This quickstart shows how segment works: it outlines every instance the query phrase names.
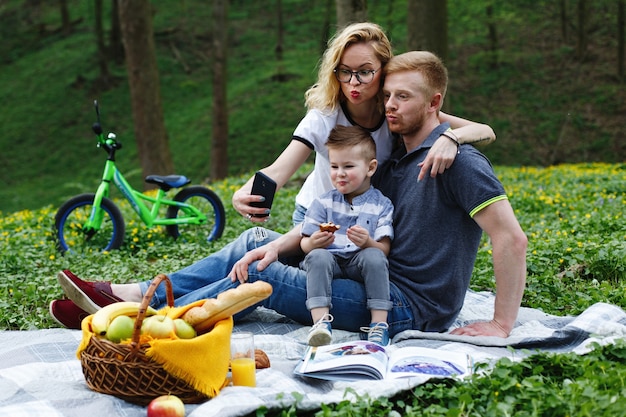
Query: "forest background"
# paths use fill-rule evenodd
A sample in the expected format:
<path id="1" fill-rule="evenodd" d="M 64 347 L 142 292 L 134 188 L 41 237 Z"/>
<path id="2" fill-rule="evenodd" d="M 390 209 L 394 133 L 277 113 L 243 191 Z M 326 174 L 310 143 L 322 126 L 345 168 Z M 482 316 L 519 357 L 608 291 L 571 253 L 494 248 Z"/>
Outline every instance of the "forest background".
<path id="1" fill-rule="evenodd" d="M 567 162 L 622 162 L 626 154 L 626 95 L 623 72 L 623 0 L 560 0 L 475 1 L 447 0 L 447 64 L 452 78 L 447 100 L 450 113 L 492 125 L 498 141 L 483 150 L 495 165 L 524 166 L 545 166 Z M 141 188 L 143 182 L 135 136 L 125 62 L 110 58 L 106 61 L 108 78 L 103 83 L 96 22 L 103 22 L 102 32 L 111 35 L 111 2 L 66 0 L 69 26 L 63 26 L 58 2 L 0 0 L 0 124 L 2 128 L 0 162 L 0 213 L 58 204 L 77 193 L 96 190 L 105 154 L 96 148 L 90 125 L 95 121 L 94 98 L 100 102 L 104 130 L 115 132 L 125 147 L 118 155 L 118 164 L 134 186 Z M 304 113 L 303 93 L 316 79 L 316 66 L 326 41 L 336 29 L 335 1 L 274 0 L 248 1 L 231 0 L 224 23 L 227 33 L 227 67 L 224 75 L 228 109 L 227 175 L 245 175 L 271 162 L 290 141 L 293 130 Z M 213 13 L 211 4 L 195 0 L 172 2 L 152 2 L 152 20 L 164 119 L 175 171 L 191 177 L 195 183 L 210 181 L 212 144 Z M 366 1 L 367 19 L 385 27 L 398 54 L 407 48 L 407 29 L 419 18 L 410 14 L 407 0 Z M 103 8 L 103 18 L 98 18 L 98 2 Z"/>

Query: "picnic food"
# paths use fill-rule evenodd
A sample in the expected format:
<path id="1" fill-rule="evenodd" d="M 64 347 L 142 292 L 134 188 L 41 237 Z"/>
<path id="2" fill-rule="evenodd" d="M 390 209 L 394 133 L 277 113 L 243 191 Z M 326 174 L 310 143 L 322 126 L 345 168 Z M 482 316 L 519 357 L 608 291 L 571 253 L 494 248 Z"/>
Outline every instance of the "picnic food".
<path id="1" fill-rule="evenodd" d="M 147 410 L 147 417 L 185 417 L 185 409 L 183 401 L 175 395 L 163 395 L 156 398 L 149 403 Z"/>
<path id="2" fill-rule="evenodd" d="M 175 332 L 177 337 L 181 339 L 189 339 L 194 338 L 197 334 L 194 328 L 190 324 L 186 322 L 181 318 L 176 318 L 178 319 L 174 319 Z"/>
<path id="3" fill-rule="evenodd" d="M 173 319 L 169 317 L 162 315 L 154 315 L 144 319 L 141 328 L 141 334 L 148 335 L 156 339 L 163 339 L 172 338 L 175 334 L 175 327 Z"/>
<path id="4" fill-rule="evenodd" d="M 320 231 L 325 231 L 333 233 L 339 229 L 340 229 L 340 226 L 335 224 L 332 222 L 328 222 L 324 223 L 321 223 L 319 227 L 320 227 Z"/>
<path id="5" fill-rule="evenodd" d="M 94 314 L 91 323 L 91 330 L 97 335 L 102 337 L 106 336 L 107 331 L 113 319 L 121 315 L 125 315 L 131 317 L 136 317 L 139 311 L 140 303 L 136 302 L 125 301 L 123 302 L 118 302 L 110 304 L 102 308 L 95 313 Z M 156 314 L 156 310 L 149 306 L 146 312 L 146 316 L 151 316 Z"/>
<path id="6" fill-rule="evenodd" d="M 131 338 L 134 328 L 135 321 L 130 317 L 125 315 L 121 315 L 114 318 L 111 322 L 106 332 L 106 338 L 114 343 L 118 343 L 122 340 Z"/>
<path id="7" fill-rule="evenodd" d="M 270 361 L 267 355 L 263 350 L 259 349 L 255 349 L 255 367 L 256 369 L 260 369 L 269 368 L 270 366 Z"/>
<path id="8" fill-rule="evenodd" d="M 244 283 L 235 288 L 230 289 L 221 293 L 215 298 L 207 299 L 202 306 L 191 307 L 182 317 L 186 322 L 193 326 L 198 335 L 210 331 L 217 322 L 229 317 L 265 299 L 271 295 L 272 291 L 272 287 L 269 283 L 262 281 L 256 281 L 252 283 Z"/>

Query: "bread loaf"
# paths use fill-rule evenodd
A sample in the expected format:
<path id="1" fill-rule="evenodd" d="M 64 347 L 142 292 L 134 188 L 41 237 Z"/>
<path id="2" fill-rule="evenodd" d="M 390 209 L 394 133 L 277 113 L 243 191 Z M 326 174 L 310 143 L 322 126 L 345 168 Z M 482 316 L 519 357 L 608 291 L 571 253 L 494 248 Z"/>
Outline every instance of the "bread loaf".
<path id="1" fill-rule="evenodd" d="M 244 283 L 235 288 L 220 293 L 217 298 L 207 299 L 202 306 L 197 306 L 188 310 L 182 317 L 186 322 L 193 326 L 198 334 L 205 333 L 213 328 L 217 322 L 233 315 L 265 299 L 271 295 L 273 289 L 269 283 L 262 281 L 256 281 L 253 283 Z"/>
<path id="2" fill-rule="evenodd" d="M 259 349 L 255 349 L 255 367 L 256 369 L 260 369 L 269 368 L 270 366 L 270 361 L 267 355 L 263 350 Z"/>

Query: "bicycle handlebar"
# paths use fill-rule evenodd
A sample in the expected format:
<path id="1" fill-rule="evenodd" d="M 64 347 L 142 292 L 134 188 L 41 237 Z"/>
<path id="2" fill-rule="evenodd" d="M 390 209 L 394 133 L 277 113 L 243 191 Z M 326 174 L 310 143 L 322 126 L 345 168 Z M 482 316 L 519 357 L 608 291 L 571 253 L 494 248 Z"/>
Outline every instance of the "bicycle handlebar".
<path id="1" fill-rule="evenodd" d="M 110 161 L 115 159 L 115 151 L 122 148 L 122 144 L 116 140 L 116 137 L 114 133 L 110 133 L 106 139 L 104 137 L 103 130 L 101 125 L 99 108 L 97 100 L 94 100 L 94 106 L 97 118 L 97 121 L 92 125 L 92 129 L 98 138 L 98 147 L 102 147 L 106 151 L 109 156 Z"/>

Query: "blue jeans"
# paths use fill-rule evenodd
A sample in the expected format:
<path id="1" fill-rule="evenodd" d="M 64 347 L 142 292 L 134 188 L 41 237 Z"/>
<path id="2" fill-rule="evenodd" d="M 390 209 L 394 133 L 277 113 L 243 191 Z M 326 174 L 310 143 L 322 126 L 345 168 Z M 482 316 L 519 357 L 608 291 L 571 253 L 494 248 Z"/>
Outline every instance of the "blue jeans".
<path id="1" fill-rule="evenodd" d="M 172 283 L 175 305 L 180 306 L 205 298 L 215 298 L 219 293 L 239 285 L 238 281 L 234 283 L 227 276 L 234 264 L 250 250 L 268 243 L 281 235 L 260 227 L 255 227 L 244 232 L 235 240 L 219 251 L 183 269 L 168 275 Z M 297 267 L 291 266 L 279 261 L 271 263 L 264 271 L 257 271 L 257 262 L 252 263 L 249 268 L 249 281 L 264 280 L 273 286 L 273 294 L 258 305 L 271 309 L 297 322 L 307 325 L 312 324 L 310 313 L 306 306 L 306 272 Z M 367 326 L 370 322 L 370 312 L 367 307 L 367 299 L 364 285 L 356 281 L 345 279 L 336 279 L 332 281 L 333 327 L 358 333 L 361 326 Z M 413 316 L 404 296 L 394 284 L 390 284 L 390 298 L 393 305 L 388 317 L 390 336 L 402 331 L 412 328 Z M 160 309 L 167 305 L 164 285 L 159 285 L 150 305 Z M 253 310 L 254 306 L 234 315 L 235 321 Z M 150 282 L 150 281 L 140 283 L 141 292 L 145 294 Z"/>

